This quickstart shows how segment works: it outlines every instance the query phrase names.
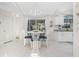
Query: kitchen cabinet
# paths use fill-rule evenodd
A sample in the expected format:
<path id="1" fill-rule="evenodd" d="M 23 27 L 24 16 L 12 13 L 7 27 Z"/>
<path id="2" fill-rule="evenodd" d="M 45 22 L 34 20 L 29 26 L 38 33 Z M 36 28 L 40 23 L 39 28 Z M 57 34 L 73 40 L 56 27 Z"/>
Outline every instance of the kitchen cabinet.
<path id="1" fill-rule="evenodd" d="M 73 40 L 73 32 L 56 32 L 54 33 L 56 41 L 65 42 L 72 42 Z"/>

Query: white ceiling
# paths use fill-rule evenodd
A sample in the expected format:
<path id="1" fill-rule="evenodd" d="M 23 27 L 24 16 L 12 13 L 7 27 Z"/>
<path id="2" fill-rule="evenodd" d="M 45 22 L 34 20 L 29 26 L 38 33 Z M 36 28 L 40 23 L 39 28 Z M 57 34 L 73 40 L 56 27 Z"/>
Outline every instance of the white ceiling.
<path id="1" fill-rule="evenodd" d="M 0 2 L 0 13 L 7 14 L 14 14 L 24 16 L 39 16 L 52 15 L 65 14 L 72 14 L 73 10 L 73 3 L 71 2 L 38 2 L 40 3 L 36 2 Z M 4 13 L 4 11 L 5 11 L 5 12 Z"/>

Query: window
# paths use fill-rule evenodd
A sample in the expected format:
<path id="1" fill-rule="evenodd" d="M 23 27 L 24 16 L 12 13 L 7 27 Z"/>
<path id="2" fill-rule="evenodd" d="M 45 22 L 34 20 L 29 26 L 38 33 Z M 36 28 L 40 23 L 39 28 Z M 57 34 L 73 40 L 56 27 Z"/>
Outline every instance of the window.
<path id="1" fill-rule="evenodd" d="M 28 26 L 27 30 L 30 31 L 45 31 L 45 20 L 41 19 L 36 19 L 38 20 L 34 19 L 36 20 L 28 20 Z"/>
<path id="2" fill-rule="evenodd" d="M 73 16 L 71 15 L 66 15 L 68 16 L 64 16 L 64 23 L 70 23 L 68 24 L 73 23 Z"/>

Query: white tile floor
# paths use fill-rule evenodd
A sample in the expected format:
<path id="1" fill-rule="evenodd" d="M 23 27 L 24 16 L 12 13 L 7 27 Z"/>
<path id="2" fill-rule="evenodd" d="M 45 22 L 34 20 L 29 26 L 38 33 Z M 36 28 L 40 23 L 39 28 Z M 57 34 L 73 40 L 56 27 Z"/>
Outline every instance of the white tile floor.
<path id="1" fill-rule="evenodd" d="M 72 53 L 73 55 L 72 50 L 72 44 L 70 43 L 64 43 L 53 41 L 49 41 L 48 43 L 48 47 L 47 48 L 43 48 L 39 49 L 38 53 L 39 51 L 39 56 L 42 57 L 72 57 Z M 16 41 L 8 42 L 10 43 L 0 45 L 0 56 L 4 57 L 8 56 L 9 57 L 27 57 L 31 56 L 31 54 L 33 51 L 31 48 L 26 46 L 24 48 L 23 41 L 24 40 L 14 40 Z"/>

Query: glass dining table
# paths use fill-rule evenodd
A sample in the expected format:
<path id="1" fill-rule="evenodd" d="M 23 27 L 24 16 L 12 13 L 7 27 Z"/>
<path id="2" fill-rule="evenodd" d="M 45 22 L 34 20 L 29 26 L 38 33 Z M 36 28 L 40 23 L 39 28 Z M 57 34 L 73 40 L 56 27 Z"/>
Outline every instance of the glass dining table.
<path id="1" fill-rule="evenodd" d="M 40 45 L 41 44 L 40 41 L 38 41 L 40 34 L 44 33 L 46 32 L 38 31 L 31 31 L 27 32 L 32 34 L 32 36 L 33 42 L 32 40 L 31 45 L 32 51 L 31 56 L 38 56 L 39 55 L 39 51 Z"/>
<path id="2" fill-rule="evenodd" d="M 46 33 L 42 31 L 30 31 L 26 33 L 31 33 L 33 41 L 31 44 L 31 48 L 36 49 L 40 48 L 40 41 L 38 41 L 40 34 Z"/>

